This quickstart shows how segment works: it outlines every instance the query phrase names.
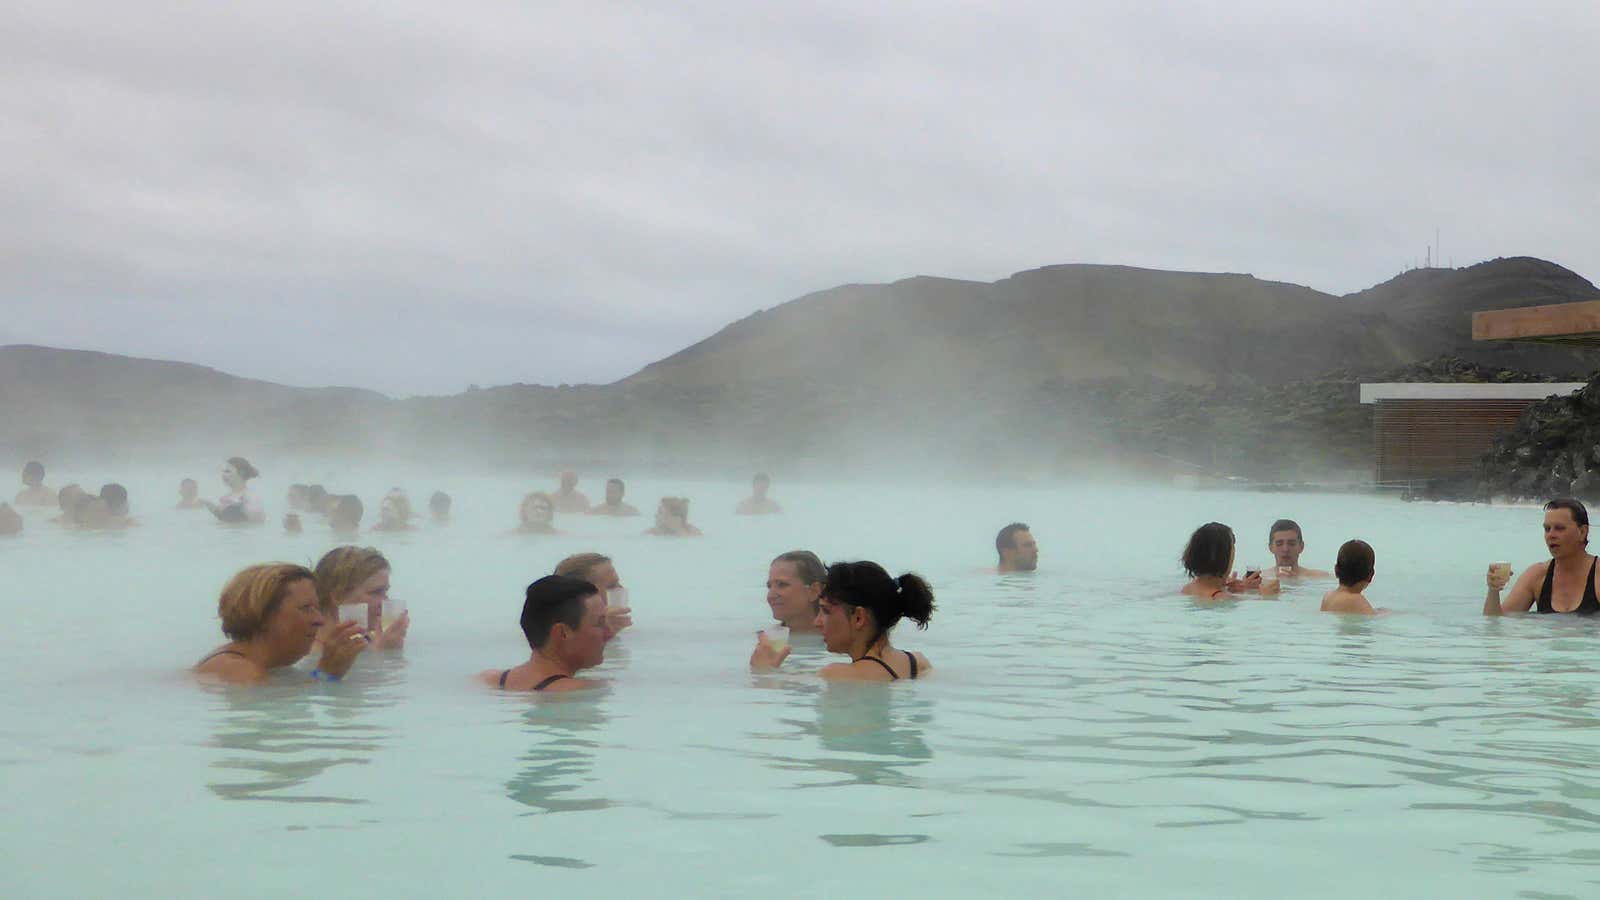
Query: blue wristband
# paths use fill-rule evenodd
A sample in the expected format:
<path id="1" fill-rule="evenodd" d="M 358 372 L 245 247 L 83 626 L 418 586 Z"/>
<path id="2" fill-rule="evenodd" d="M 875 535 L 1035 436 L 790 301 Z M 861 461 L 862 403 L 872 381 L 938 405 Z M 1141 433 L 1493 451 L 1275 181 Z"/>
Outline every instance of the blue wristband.
<path id="1" fill-rule="evenodd" d="M 318 668 L 314 668 L 310 673 L 313 680 L 320 681 L 335 682 L 341 682 L 341 677 L 327 673 Z"/>

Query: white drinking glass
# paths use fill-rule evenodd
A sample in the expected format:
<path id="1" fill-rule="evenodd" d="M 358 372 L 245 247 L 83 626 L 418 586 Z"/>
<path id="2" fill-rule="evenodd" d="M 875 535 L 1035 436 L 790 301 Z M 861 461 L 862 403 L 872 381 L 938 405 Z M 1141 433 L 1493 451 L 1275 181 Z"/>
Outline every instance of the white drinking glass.
<path id="1" fill-rule="evenodd" d="M 781 652 L 789 645 L 790 629 L 780 624 L 775 624 L 763 630 L 769 644 L 775 652 Z"/>
<path id="2" fill-rule="evenodd" d="M 392 597 L 385 600 L 382 605 L 381 622 L 382 629 L 388 630 L 405 613 L 407 608 L 404 600 Z"/>
<path id="3" fill-rule="evenodd" d="M 356 621 L 364 633 L 370 626 L 370 615 L 369 606 L 365 603 L 355 603 L 353 604 L 343 604 L 338 607 L 338 616 L 340 621 Z"/>
<path id="4" fill-rule="evenodd" d="M 605 592 L 606 599 L 608 607 L 630 608 L 630 597 L 627 589 L 619 585 L 610 589 Z"/>

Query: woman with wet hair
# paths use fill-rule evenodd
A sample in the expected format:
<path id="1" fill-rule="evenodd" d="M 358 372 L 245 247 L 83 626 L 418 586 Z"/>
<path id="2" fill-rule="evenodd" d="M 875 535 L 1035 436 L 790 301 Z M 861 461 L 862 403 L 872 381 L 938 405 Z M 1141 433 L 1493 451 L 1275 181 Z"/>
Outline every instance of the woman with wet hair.
<path id="1" fill-rule="evenodd" d="M 384 603 L 389 602 L 391 565 L 377 548 L 346 545 L 330 550 L 317 563 L 314 572 L 321 610 L 326 622 L 318 640 L 327 640 L 334 626 L 339 625 L 338 612 L 341 607 L 355 605 L 365 607 L 365 616 L 356 620 L 363 632 L 367 633 L 375 649 L 397 650 L 402 648 L 410 624 L 409 611 L 402 612 L 386 629 L 382 623 Z"/>
<path id="2" fill-rule="evenodd" d="M 238 684 L 264 682 L 272 670 L 290 666 L 307 655 L 324 624 L 312 570 L 286 562 L 250 566 L 236 574 L 223 589 L 218 602 L 218 613 L 227 642 L 197 663 L 191 671 L 205 679 Z M 345 623 L 334 626 L 311 679 L 338 682 L 368 643 L 356 623 Z"/>
<path id="3" fill-rule="evenodd" d="M 37 461 L 29 461 L 24 466 L 21 473 L 21 479 L 24 487 L 15 497 L 13 502 L 19 506 L 40 506 L 47 507 L 57 503 L 57 494 L 44 485 L 45 471 L 43 464 Z"/>
<path id="4" fill-rule="evenodd" d="M 689 500 L 684 497 L 663 497 L 659 502 L 655 517 L 655 525 L 645 534 L 661 536 L 700 536 L 702 531 L 688 522 Z"/>
<path id="5" fill-rule="evenodd" d="M 412 531 L 416 528 L 411 522 L 413 511 L 409 497 L 401 489 L 395 489 L 386 494 L 380 504 L 378 523 L 371 527 L 373 531 L 394 532 Z"/>
<path id="6" fill-rule="evenodd" d="M 214 502 L 205 501 L 206 507 L 222 522 L 232 524 L 261 524 L 265 522 L 265 513 L 259 498 L 248 490 L 247 482 L 259 476 L 259 472 L 245 458 L 236 456 L 228 459 L 222 469 L 220 477 L 230 492 Z"/>
<path id="7" fill-rule="evenodd" d="M 792 634 L 813 634 L 818 632 L 816 620 L 820 598 L 826 585 L 827 569 L 818 556 L 810 551 L 796 550 L 779 555 L 770 563 L 766 586 L 766 599 L 774 619 L 789 629 Z"/>
<path id="8" fill-rule="evenodd" d="M 1208 601 L 1236 598 L 1240 594 L 1253 589 L 1252 584 L 1234 577 L 1235 535 L 1231 528 L 1221 523 L 1211 522 L 1197 528 L 1186 545 L 1181 558 L 1182 564 L 1191 580 L 1180 590 L 1182 594 Z M 1275 594 L 1274 582 L 1259 588 L 1263 594 Z"/>
<path id="9" fill-rule="evenodd" d="M 934 595 L 927 583 L 919 576 L 909 572 L 895 578 L 873 561 L 834 563 L 828 569 L 814 622 L 829 652 L 849 655 L 851 662 L 826 665 L 818 674 L 825 679 L 843 681 L 886 681 L 914 680 L 931 670 L 931 665 L 922 654 L 893 648 L 889 633 L 904 618 L 925 629 L 935 609 Z M 789 654 L 790 647 L 775 651 L 764 633 L 760 635 L 750 661 L 753 671 L 769 671 L 777 668 Z"/>
<path id="10" fill-rule="evenodd" d="M 357 495 L 330 496 L 328 518 L 330 528 L 338 535 L 351 536 L 359 534 L 360 524 L 364 515 L 364 506 Z"/>
<path id="11" fill-rule="evenodd" d="M 57 501 L 59 506 L 60 514 L 52 520 L 52 523 L 68 527 L 75 527 L 79 521 L 79 516 L 82 511 L 79 505 L 79 500 L 87 495 L 78 483 L 71 483 L 63 486 L 57 493 Z"/>
<path id="12" fill-rule="evenodd" d="M 560 533 L 553 525 L 555 513 L 555 503 L 550 494 L 543 492 L 535 492 L 525 495 L 519 506 L 519 524 L 513 533 L 529 535 L 555 535 Z"/>

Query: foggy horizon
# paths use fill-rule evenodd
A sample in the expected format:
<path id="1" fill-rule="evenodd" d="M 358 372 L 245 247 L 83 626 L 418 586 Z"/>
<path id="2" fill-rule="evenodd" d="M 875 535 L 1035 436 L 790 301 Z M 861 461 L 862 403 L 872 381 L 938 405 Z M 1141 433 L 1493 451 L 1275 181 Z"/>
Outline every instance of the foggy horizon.
<path id="1" fill-rule="evenodd" d="M 379 17 L 357 4 L 57 5 L 28 2 L 0 30 L 1 99 L 14 133 L 0 148 L 13 214 L 3 226 L 0 344 L 36 344 L 186 362 L 285 385 L 364 387 L 394 396 L 456 394 L 471 384 L 610 384 L 753 313 L 843 283 L 889 283 L 920 274 L 985 282 L 1041 266 L 1081 263 L 1199 272 L 1238 272 L 1340 295 L 1376 285 L 1420 262 L 1441 228 L 1436 266 L 1526 254 L 1592 277 L 1600 258 L 1588 237 L 1600 128 L 1586 115 L 1600 90 L 1582 62 L 1600 34 L 1600 9 L 1552 2 L 1511 18 L 1446 16 L 1432 6 L 1281 10 L 1274 4 L 1161 10 L 1022 4 L 978 11 L 950 3 L 864 10 L 837 3 L 761 10 L 709 2 L 632 11 L 558 2 L 533 9 L 393 3 Z"/>

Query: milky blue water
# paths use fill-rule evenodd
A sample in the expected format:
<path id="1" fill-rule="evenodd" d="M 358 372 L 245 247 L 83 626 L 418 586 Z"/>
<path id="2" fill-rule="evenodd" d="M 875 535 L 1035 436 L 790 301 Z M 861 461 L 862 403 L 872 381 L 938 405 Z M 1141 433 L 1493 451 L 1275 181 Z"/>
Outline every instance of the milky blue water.
<path id="1" fill-rule="evenodd" d="M 297 672 L 261 689 L 201 689 L 184 669 L 219 642 L 214 599 L 225 578 L 247 563 L 278 558 L 310 563 L 334 542 L 318 524 L 300 536 L 216 527 L 207 513 L 172 511 L 179 471 L 128 479 L 140 528 L 120 534 L 64 533 L 30 513 L 24 538 L 0 542 L 4 704 L 0 719 L 0 893 L 7 897 L 376 895 L 805 896 L 1281 896 L 1595 896 L 1600 875 L 1599 622 L 1534 616 L 1487 620 L 1480 615 L 1484 565 L 1503 557 L 1519 568 L 1544 556 L 1536 508 L 1407 504 L 1389 498 L 1180 492 L 1121 487 L 776 485 L 787 516 L 744 520 L 730 515 L 744 485 L 637 480 L 628 498 L 648 513 L 661 493 L 691 495 L 702 540 L 644 538 L 647 521 L 560 517 L 560 538 L 507 537 L 527 481 L 277 466 L 260 484 L 275 522 L 289 480 L 320 481 L 363 494 L 369 509 L 397 481 L 420 503 L 437 487 L 456 496 L 456 522 L 403 536 L 365 535 L 394 561 L 393 594 L 407 599 L 415 622 L 404 654 L 363 657 L 345 684 L 307 684 Z M 899 628 L 896 644 L 925 652 L 938 674 L 917 684 L 828 686 L 807 677 L 826 657 L 801 644 L 780 677 L 752 677 L 745 665 L 754 632 L 767 623 L 762 586 L 770 557 L 797 547 L 919 571 L 933 583 L 940 607 L 928 632 Z M 630 589 L 638 626 L 609 646 L 603 693 L 558 702 L 482 690 L 470 676 L 527 658 L 517 621 L 523 587 L 571 551 L 609 552 Z M 1240 564 L 1267 560 L 1265 528 L 1281 515 L 1306 527 L 1306 562 L 1329 568 L 1339 542 L 1361 536 L 1377 548 L 1377 579 L 1367 595 L 1394 615 L 1355 620 L 1316 613 L 1322 587 L 1292 587 L 1281 600 L 1201 608 L 1177 596 L 1180 546 L 1194 525 L 1217 518 L 1241 531 Z M 1033 576 L 987 575 L 994 531 L 1014 518 L 1030 522 L 1043 551 Z M 109 474 L 61 471 L 50 480 L 100 484 Z"/>

